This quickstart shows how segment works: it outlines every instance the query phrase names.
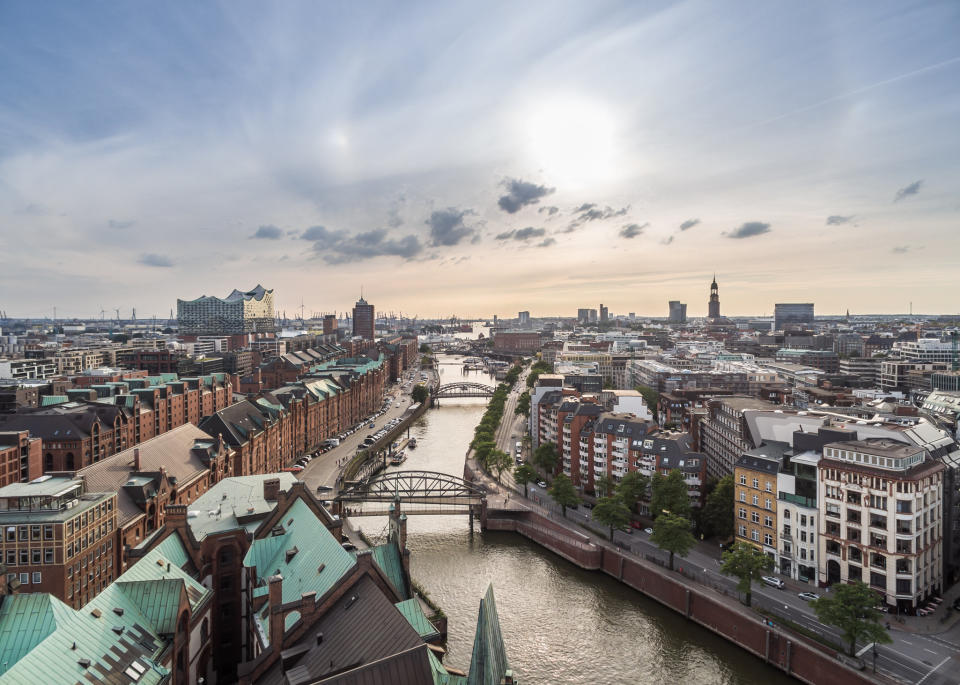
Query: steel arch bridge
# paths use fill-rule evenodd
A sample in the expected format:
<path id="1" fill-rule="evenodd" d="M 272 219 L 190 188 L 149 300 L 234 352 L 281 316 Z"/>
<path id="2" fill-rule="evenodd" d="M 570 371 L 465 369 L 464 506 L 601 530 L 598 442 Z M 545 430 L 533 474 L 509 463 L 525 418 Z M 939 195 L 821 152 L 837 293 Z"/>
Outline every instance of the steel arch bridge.
<path id="1" fill-rule="evenodd" d="M 387 473 L 369 482 L 359 482 L 341 491 L 335 500 L 343 510 L 349 507 L 349 516 L 364 515 L 382 515 L 387 512 L 382 506 L 366 512 L 355 506 L 367 503 L 393 503 L 397 501 L 407 505 L 427 505 L 431 508 L 404 508 L 407 514 L 464 514 L 481 505 L 486 497 L 486 491 L 483 487 L 448 474 L 428 471 L 398 471 Z"/>
<path id="2" fill-rule="evenodd" d="M 439 386 L 432 394 L 435 399 L 448 398 L 473 397 L 492 397 L 496 388 L 487 385 L 470 382 L 461 382 L 459 383 L 451 383 Z"/>

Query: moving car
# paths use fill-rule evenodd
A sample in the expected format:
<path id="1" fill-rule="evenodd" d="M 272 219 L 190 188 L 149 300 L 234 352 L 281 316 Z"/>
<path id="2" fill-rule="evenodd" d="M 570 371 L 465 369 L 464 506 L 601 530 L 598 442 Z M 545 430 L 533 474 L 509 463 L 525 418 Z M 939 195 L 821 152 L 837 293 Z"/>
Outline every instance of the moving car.
<path id="1" fill-rule="evenodd" d="M 798 597 L 806 601 L 810 601 L 814 600 L 819 599 L 819 595 L 815 593 L 811 592 L 798 592 Z"/>
<path id="2" fill-rule="evenodd" d="M 546 482 L 542 480 L 538 480 L 536 484 L 540 487 L 542 488 L 546 488 L 547 487 L 547 483 Z"/>
<path id="3" fill-rule="evenodd" d="M 649 527 L 644 529 L 644 532 L 649 535 L 652 535 L 654 531 L 653 530 L 653 529 Z"/>
<path id="4" fill-rule="evenodd" d="M 775 587 L 779 589 L 783 589 L 785 587 L 785 583 L 781 579 L 771 576 L 762 576 L 761 579 L 764 583 L 772 587 Z"/>

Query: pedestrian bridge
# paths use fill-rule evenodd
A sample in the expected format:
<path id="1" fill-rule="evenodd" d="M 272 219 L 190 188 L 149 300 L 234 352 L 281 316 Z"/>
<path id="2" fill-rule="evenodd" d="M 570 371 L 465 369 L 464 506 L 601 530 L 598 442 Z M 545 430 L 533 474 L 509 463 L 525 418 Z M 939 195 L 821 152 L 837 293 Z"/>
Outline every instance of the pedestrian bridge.
<path id="1" fill-rule="evenodd" d="M 403 505 L 403 512 L 407 514 L 472 514 L 479 510 L 485 501 L 487 493 L 484 487 L 444 473 L 425 471 L 397 471 L 387 473 L 369 481 L 355 483 L 341 491 L 335 499 L 335 511 L 342 516 L 382 516 L 387 514 L 392 506 L 399 503 Z"/>
<path id="2" fill-rule="evenodd" d="M 475 397 L 492 397 L 496 388 L 487 385 L 470 382 L 461 382 L 459 383 L 451 383 L 439 386 L 432 393 L 434 399 L 448 398 Z"/>

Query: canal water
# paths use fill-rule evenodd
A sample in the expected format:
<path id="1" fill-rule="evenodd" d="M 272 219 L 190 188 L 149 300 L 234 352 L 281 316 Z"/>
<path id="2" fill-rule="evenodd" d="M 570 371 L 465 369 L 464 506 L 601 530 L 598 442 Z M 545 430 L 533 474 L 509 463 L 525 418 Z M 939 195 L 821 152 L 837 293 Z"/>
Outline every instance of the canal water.
<path id="1" fill-rule="evenodd" d="M 408 517 L 408 545 L 411 550 L 411 574 L 448 616 L 449 641 L 446 662 L 457 668 L 468 669 L 480 598 L 492 582 L 510 664 L 524 685 L 554 685 L 640 683 L 763 683 L 767 685 L 796 682 L 734 646 L 601 573 L 585 571 L 514 533 L 469 533 L 467 516 L 413 516 Z M 465 452 L 486 405 L 483 399 L 443 400 L 441 407 L 429 411 L 410 432 L 419 442 L 400 469 L 439 471 L 462 477 Z M 441 384 L 461 379 L 494 384 L 493 378 L 485 372 L 463 372 L 458 358 L 440 355 Z M 371 538 L 384 539 L 386 534 L 386 518 L 354 519 Z"/>

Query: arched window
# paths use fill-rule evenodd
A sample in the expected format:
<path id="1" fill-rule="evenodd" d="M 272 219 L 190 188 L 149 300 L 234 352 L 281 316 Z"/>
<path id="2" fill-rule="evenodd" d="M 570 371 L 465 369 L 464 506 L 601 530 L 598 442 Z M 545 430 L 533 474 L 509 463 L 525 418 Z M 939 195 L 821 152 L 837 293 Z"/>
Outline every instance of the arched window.
<path id="1" fill-rule="evenodd" d="M 75 470 L 75 458 L 73 452 L 68 452 L 66 456 L 66 470 Z"/>
<path id="2" fill-rule="evenodd" d="M 53 455 L 50 453 L 46 453 L 44 460 L 44 472 L 53 471 Z"/>

